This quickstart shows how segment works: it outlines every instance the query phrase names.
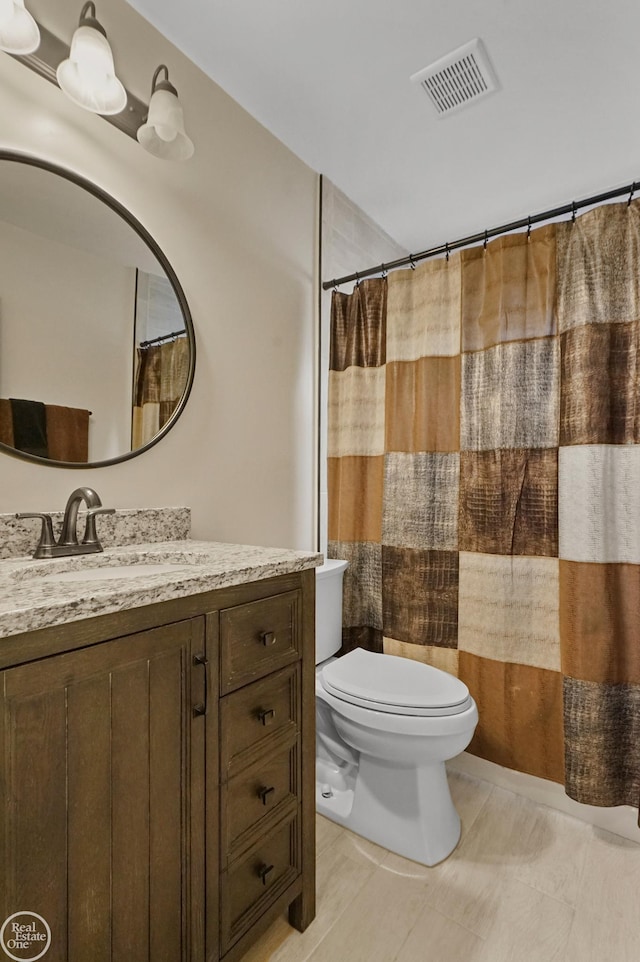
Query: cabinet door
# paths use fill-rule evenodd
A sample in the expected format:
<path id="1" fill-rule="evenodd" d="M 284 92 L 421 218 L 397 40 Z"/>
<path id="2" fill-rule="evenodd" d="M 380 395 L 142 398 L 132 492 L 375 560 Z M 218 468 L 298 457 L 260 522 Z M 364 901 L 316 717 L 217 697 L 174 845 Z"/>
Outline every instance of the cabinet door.
<path id="1" fill-rule="evenodd" d="M 36 913 L 48 923 L 52 935 L 45 962 L 201 962 L 204 954 L 202 909 L 204 882 L 203 851 L 204 719 L 192 709 L 205 698 L 204 668 L 193 661 L 204 649 L 203 619 L 193 619 L 11 669 L 0 674 L 0 787 L 3 824 L 0 831 L 0 924 L 16 912 Z"/>

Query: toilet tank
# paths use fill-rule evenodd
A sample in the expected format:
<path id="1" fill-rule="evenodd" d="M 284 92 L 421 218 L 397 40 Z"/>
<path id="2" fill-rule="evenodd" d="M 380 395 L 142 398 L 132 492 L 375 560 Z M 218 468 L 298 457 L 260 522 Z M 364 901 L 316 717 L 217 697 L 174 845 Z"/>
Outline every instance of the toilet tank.
<path id="1" fill-rule="evenodd" d="M 340 649 L 342 642 L 342 592 L 343 574 L 348 564 L 346 560 L 328 559 L 323 565 L 315 569 L 316 573 L 316 665 L 333 655 Z"/>

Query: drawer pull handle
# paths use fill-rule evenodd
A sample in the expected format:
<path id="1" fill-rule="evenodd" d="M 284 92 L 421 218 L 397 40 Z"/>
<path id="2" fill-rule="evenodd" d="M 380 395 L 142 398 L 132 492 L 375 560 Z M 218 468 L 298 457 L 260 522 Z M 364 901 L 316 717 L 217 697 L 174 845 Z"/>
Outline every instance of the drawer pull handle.
<path id="1" fill-rule="evenodd" d="M 263 645 L 267 647 L 273 646 L 277 641 L 277 637 L 275 633 L 271 631 L 262 632 L 260 637 Z"/>
<path id="2" fill-rule="evenodd" d="M 263 805 L 267 806 L 268 799 L 271 794 L 275 792 L 275 787 L 271 786 L 272 787 L 263 787 L 258 790 L 257 795 L 261 800 Z"/>
<path id="3" fill-rule="evenodd" d="M 269 726 L 274 721 L 275 717 L 275 709 L 269 709 L 267 710 L 258 710 L 258 717 L 261 722 L 263 726 Z"/>
<path id="4" fill-rule="evenodd" d="M 274 865 L 262 865 L 258 870 L 258 876 L 261 878 L 263 885 L 267 886 L 268 876 L 274 871 Z"/>

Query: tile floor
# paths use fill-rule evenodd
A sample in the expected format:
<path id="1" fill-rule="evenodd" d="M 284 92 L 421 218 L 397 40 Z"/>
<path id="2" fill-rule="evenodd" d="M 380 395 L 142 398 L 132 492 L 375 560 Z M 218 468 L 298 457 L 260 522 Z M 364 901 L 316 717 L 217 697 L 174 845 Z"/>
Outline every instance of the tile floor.
<path id="1" fill-rule="evenodd" d="M 515 962 L 637 962 L 640 958 L 640 846 L 468 775 L 449 772 L 451 790 L 463 824 L 462 840 L 454 853 L 440 865 L 429 869 L 400 857 L 354 835 L 321 816 L 317 821 L 317 917 L 304 934 L 297 933 L 280 919 L 243 962 Z"/>

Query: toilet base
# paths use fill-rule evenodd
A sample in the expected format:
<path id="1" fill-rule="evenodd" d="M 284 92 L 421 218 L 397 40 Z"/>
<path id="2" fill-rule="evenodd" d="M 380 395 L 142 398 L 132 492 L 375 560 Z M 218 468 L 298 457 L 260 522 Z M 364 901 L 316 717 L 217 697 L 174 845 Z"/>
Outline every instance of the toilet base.
<path id="1" fill-rule="evenodd" d="M 433 866 L 451 854 L 459 841 L 461 828 L 459 817 L 452 802 L 444 762 L 438 762 L 414 766 L 399 766 L 362 754 L 355 774 L 348 773 L 346 780 L 340 771 L 333 772 L 319 763 L 317 772 L 316 805 L 318 812 L 354 832 L 404 857 L 428 866 Z"/>

